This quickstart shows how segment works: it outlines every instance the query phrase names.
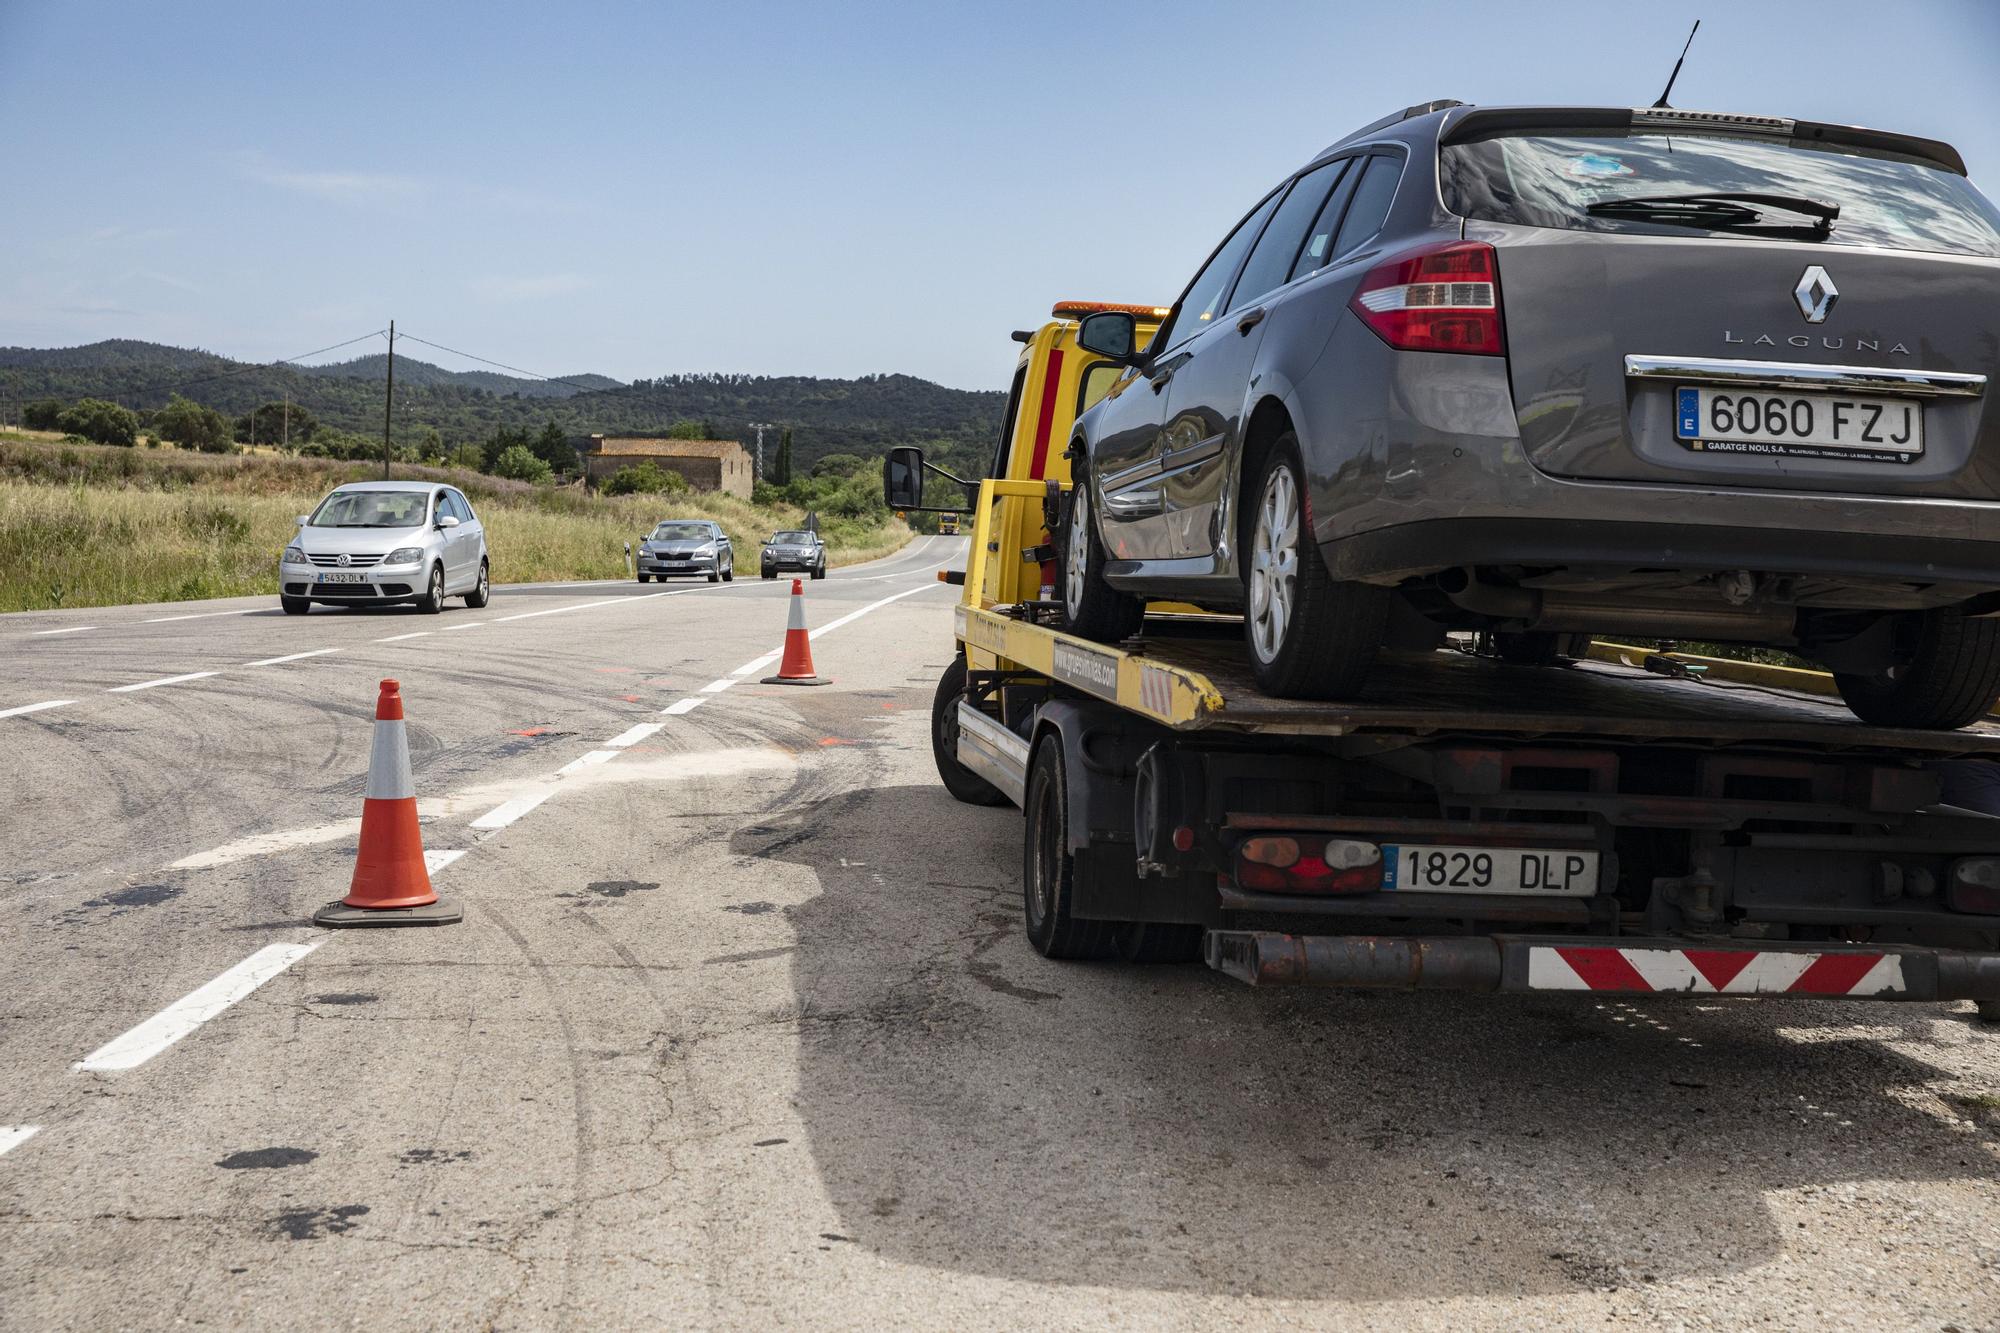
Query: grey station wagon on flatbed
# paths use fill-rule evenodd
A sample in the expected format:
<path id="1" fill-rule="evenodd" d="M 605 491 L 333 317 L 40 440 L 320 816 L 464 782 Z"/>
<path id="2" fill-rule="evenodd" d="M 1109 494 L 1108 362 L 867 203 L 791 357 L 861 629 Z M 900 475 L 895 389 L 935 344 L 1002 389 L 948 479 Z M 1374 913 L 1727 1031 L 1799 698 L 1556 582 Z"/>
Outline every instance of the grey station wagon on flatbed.
<path id="1" fill-rule="evenodd" d="M 1129 314 L 1086 316 L 1078 340 L 1127 368 L 1069 443 L 1078 481 L 1062 525 L 1065 622 L 1106 642 L 1136 632 L 1148 597 L 1241 611 L 1259 685 L 1285 697 L 1355 695 L 1382 649 L 1433 647 L 1446 629 L 1483 630 L 1514 660 L 1546 659 L 1564 634 L 1619 633 L 1782 647 L 1826 665 L 1854 713 L 1876 724 L 1955 728 L 1982 714 L 2000 691 L 2000 415 L 1991 410 L 1988 379 L 2000 366 L 2000 212 L 1968 181 L 1958 152 L 1935 140 L 1800 120 L 1658 109 L 1478 108 L 1445 101 L 1411 108 L 1343 139 L 1266 195 L 1208 258 L 1148 347 L 1136 347 Z"/>

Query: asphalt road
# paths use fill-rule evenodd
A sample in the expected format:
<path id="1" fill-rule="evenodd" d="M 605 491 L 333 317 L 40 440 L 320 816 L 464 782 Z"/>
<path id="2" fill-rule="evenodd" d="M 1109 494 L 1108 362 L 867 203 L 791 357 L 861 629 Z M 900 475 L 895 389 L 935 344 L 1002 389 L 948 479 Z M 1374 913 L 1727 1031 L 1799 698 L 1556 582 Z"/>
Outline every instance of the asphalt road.
<path id="1" fill-rule="evenodd" d="M 963 563 L 963 542 L 937 538 L 806 587 L 822 689 L 758 686 L 784 627 L 786 582 L 502 588 L 484 612 L 282 614 L 261 600 L 0 617 L 0 983 L 0 1327 L 295 1327 L 1589 1326 L 2000 1327 L 2000 1038 L 1969 1007 L 1255 992 L 1201 969 L 1049 964 L 1020 938 L 1018 813 L 956 805 L 934 780 L 925 728 L 931 690 L 952 649 L 940 563 Z M 459 927 L 323 934 L 308 919 L 350 875 L 376 680 L 403 682 L 418 790 L 439 890 L 467 910 Z M 245 965 L 269 978 L 129 1069 L 78 1069 L 95 1051 Z"/>

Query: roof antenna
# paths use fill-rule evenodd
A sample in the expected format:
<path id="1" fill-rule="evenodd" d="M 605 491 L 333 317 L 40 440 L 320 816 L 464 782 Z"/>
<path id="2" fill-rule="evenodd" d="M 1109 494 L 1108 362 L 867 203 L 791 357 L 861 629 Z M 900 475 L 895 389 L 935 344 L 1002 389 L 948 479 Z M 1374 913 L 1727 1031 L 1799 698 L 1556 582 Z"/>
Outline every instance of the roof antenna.
<path id="1" fill-rule="evenodd" d="M 1668 99 L 1674 85 L 1677 80 L 1686 56 L 1700 25 L 1700 20 L 1696 20 L 1680 58 L 1676 62 L 1665 89 L 1658 100 L 1653 105 L 1653 109 L 1670 109 Z"/>

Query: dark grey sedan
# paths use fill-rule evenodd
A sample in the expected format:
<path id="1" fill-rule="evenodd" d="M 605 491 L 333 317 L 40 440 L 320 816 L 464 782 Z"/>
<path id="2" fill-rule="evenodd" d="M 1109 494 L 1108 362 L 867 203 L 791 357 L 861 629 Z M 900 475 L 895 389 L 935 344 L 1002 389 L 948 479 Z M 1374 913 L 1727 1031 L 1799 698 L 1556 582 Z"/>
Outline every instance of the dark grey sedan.
<path id="1" fill-rule="evenodd" d="M 1149 597 L 1241 611 L 1259 684 L 1286 697 L 1344 697 L 1358 692 L 1382 649 L 1431 647 L 1447 629 L 1482 630 L 1531 661 L 1572 633 L 1617 633 L 1783 647 L 1827 665 L 1855 713 L 1878 724 L 1952 728 L 1974 719 L 2000 695 L 2000 414 L 1989 415 L 1989 379 L 2000 360 L 2000 212 L 1967 181 L 1959 154 L 1937 141 L 1816 122 L 1662 109 L 1484 108 L 1436 102 L 1389 117 L 1335 144 L 1264 196 L 1205 262 L 1147 348 L 1134 347 L 1132 317 L 1111 311 L 1084 319 L 1079 341 L 1126 368 L 1069 442 L 1078 481 L 1064 526 L 1065 614 L 1075 631 L 1109 641 L 1134 632 Z"/>

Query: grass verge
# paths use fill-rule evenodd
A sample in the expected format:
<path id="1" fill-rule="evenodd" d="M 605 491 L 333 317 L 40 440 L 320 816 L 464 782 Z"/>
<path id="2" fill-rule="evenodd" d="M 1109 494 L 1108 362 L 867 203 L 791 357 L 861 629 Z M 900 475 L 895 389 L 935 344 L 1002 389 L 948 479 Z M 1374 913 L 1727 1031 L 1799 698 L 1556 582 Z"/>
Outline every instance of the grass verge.
<path id="1" fill-rule="evenodd" d="M 0 612 L 277 593 L 277 556 L 295 530 L 295 520 L 335 485 L 380 475 L 367 464 L 261 456 L 217 456 L 50 442 L 0 432 Z M 758 546 L 773 529 L 799 526 L 805 515 L 784 506 L 758 506 L 725 494 L 610 498 L 507 481 L 473 471 L 397 466 L 397 479 L 444 481 L 459 487 L 472 499 L 486 528 L 496 583 L 618 577 L 625 573 L 624 548 L 665 517 L 704 517 L 721 522 L 753 577 Z M 852 564 L 890 554 L 910 540 L 910 529 L 896 520 L 834 519 L 820 524 L 834 565 Z"/>

